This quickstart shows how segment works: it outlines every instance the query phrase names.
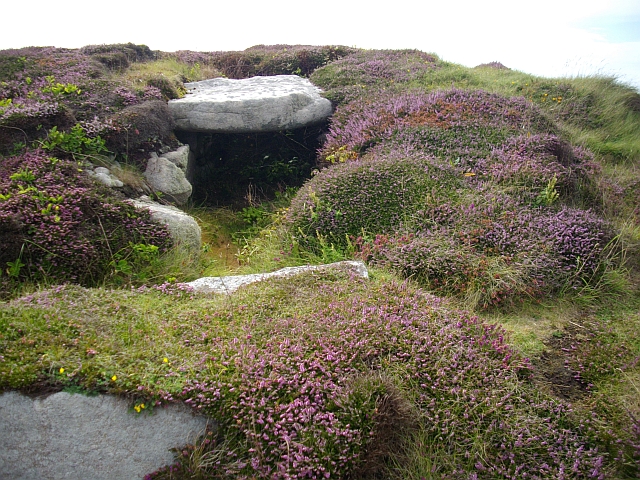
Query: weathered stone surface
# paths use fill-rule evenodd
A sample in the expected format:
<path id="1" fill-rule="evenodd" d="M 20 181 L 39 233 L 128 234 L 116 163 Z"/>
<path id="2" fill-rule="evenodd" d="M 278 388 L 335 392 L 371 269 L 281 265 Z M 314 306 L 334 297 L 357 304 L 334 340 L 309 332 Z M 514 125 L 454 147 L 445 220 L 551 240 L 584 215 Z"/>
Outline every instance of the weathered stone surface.
<path id="1" fill-rule="evenodd" d="M 236 133 L 255 132 L 266 132 L 295 129 L 322 122 L 331 115 L 332 109 L 330 101 L 320 96 L 320 89 L 312 84 L 309 80 L 293 75 L 277 75 L 279 76 L 260 77 L 238 80 L 219 78 L 184 84 L 189 93 L 184 98 L 170 101 L 168 105 L 178 130 L 209 133 L 220 132 Z"/>
<path id="2" fill-rule="evenodd" d="M 154 153 L 148 161 L 146 170 L 144 175 L 150 185 L 155 191 L 159 191 L 168 197 L 168 199 L 178 205 L 182 205 L 187 202 L 192 192 L 192 187 L 186 178 L 185 171 L 178 166 L 172 161 L 164 157 L 159 157 Z"/>
<path id="3" fill-rule="evenodd" d="M 199 253 L 201 248 L 201 230 L 195 219 L 176 207 L 163 205 L 153 201 L 146 195 L 134 200 L 130 200 L 133 205 L 137 208 L 143 208 L 149 210 L 153 219 L 158 222 L 167 225 L 169 231 L 173 239 L 175 244 L 187 249 L 194 254 Z"/>
<path id="4" fill-rule="evenodd" d="M 173 151 L 171 151 L 164 154 L 160 155 L 160 158 L 165 158 L 173 163 L 185 173 L 186 173 L 189 164 L 190 154 L 190 149 L 189 145 L 184 145 Z"/>
<path id="5" fill-rule="evenodd" d="M 309 272 L 320 272 L 334 269 L 335 270 L 350 272 L 359 277 L 368 278 L 368 272 L 364 263 L 356 261 L 344 261 L 323 265 L 311 265 L 295 267 L 288 267 L 269 273 L 233 276 L 217 277 L 204 277 L 187 283 L 195 292 L 202 293 L 215 293 L 228 294 L 232 293 L 242 286 L 276 277 L 288 277 Z"/>
<path id="6" fill-rule="evenodd" d="M 152 415 L 129 413 L 129 403 L 121 398 L 103 395 L 92 397 L 61 392 L 44 398 L 31 399 L 16 392 L 8 392 L 0 395 L 0 477 L 13 480 L 112 479 L 142 479 L 145 475 L 173 462 L 172 449 L 190 443 L 206 429 L 207 417 L 193 415 L 187 407 L 178 404 L 155 408 Z"/>
<path id="7" fill-rule="evenodd" d="M 118 188 L 123 187 L 123 182 L 113 175 L 109 169 L 105 167 L 97 167 L 93 170 L 87 170 L 88 175 L 98 182 L 108 187 L 114 188 Z"/>

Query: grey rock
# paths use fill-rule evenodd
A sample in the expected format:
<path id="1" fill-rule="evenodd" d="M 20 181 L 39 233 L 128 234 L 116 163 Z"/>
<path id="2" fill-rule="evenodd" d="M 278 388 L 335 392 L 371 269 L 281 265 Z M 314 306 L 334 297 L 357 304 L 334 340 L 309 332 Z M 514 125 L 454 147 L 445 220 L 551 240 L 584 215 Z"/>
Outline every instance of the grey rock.
<path id="1" fill-rule="evenodd" d="M 194 415 L 185 405 L 176 404 L 154 408 L 152 415 L 129 413 L 129 403 L 122 398 L 104 395 L 92 397 L 61 392 L 44 398 L 32 399 L 16 392 L 8 392 L 0 395 L 0 477 L 15 480 L 32 480 L 91 479 L 96 480 L 127 479 L 142 479 L 145 475 L 173 462 L 173 455 L 169 450 L 193 442 L 196 437 L 204 432 L 208 421 L 206 417 Z"/>
<path id="2" fill-rule="evenodd" d="M 209 133 L 218 132 L 238 133 L 253 132 L 268 132 L 292 129 L 320 123 L 331 115 L 332 109 L 330 101 L 320 96 L 321 90 L 306 79 L 294 75 L 259 76 L 240 80 L 218 78 L 184 84 L 189 93 L 183 98 L 169 101 L 168 106 L 178 130 Z"/>
<path id="3" fill-rule="evenodd" d="M 148 161 L 146 170 L 144 175 L 153 190 L 161 192 L 178 205 L 182 205 L 187 202 L 192 192 L 192 187 L 186 178 L 184 171 L 171 161 L 164 157 L 159 157 L 154 153 Z"/>
<path id="4" fill-rule="evenodd" d="M 229 294 L 234 292 L 242 286 L 272 278 L 287 277 L 309 272 L 320 272 L 330 270 L 338 270 L 352 273 L 357 276 L 364 278 L 368 278 L 368 272 L 366 266 L 363 262 L 355 261 L 344 261 L 330 264 L 320 265 L 311 265 L 295 267 L 287 267 L 270 273 L 217 277 L 204 277 L 185 284 L 189 286 L 197 293 L 212 293 Z"/>
<path id="5" fill-rule="evenodd" d="M 151 217 L 156 221 L 166 225 L 176 245 L 186 249 L 193 254 L 199 254 L 201 247 L 201 230 L 195 219 L 181 210 L 173 206 L 163 205 L 153 201 L 146 195 L 134 200 L 128 200 L 137 208 L 146 209 L 151 213 Z"/>
<path id="6" fill-rule="evenodd" d="M 93 170 L 87 170 L 88 175 L 98 182 L 108 187 L 114 188 L 118 188 L 123 187 L 123 182 L 121 181 L 115 176 L 112 173 L 108 168 L 104 167 L 97 167 Z"/>
<path id="7" fill-rule="evenodd" d="M 160 155 L 159 154 L 160 158 L 164 158 L 168 160 L 177 166 L 181 170 L 186 173 L 189 164 L 190 154 L 190 150 L 189 145 L 183 145 L 177 149 Z"/>

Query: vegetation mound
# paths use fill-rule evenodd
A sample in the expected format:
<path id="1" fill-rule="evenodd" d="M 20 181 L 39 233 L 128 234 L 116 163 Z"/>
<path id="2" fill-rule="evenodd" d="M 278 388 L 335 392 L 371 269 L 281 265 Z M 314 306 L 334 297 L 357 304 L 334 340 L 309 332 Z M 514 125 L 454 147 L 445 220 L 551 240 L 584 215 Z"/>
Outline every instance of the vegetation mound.
<path id="1" fill-rule="evenodd" d="M 481 91 L 466 91 L 454 89 L 425 94 L 387 94 L 372 100 L 363 96 L 338 107 L 321 154 L 327 167 L 303 187 L 292 202 L 289 216 L 292 232 L 306 245 L 319 249 L 323 240 L 344 248 L 350 247 L 365 260 L 389 267 L 441 294 L 462 296 L 470 307 L 489 307 L 505 302 L 511 303 L 597 283 L 614 264 L 617 253 L 613 230 L 592 208 L 600 209 L 589 174 L 597 168 L 590 153 L 557 137 L 559 129 L 542 111 L 522 98 L 510 98 Z"/>

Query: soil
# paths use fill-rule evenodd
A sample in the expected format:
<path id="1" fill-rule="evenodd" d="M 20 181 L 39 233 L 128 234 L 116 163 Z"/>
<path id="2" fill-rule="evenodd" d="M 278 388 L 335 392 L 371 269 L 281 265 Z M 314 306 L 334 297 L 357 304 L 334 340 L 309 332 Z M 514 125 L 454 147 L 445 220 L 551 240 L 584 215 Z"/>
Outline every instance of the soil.
<path id="1" fill-rule="evenodd" d="M 586 331 L 581 325 L 571 322 L 561 330 L 555 333 L 544 342 L 547 348 L 538 358 L 532 361 L 534 368 L 534 381 L 541 390 L 565 401 L 574 402 L 583 398 L 589 394 L 586 384 L 579 380 L 576 373 L 567 365 L 573 345 L 578 341 L 584 338 Z"/>

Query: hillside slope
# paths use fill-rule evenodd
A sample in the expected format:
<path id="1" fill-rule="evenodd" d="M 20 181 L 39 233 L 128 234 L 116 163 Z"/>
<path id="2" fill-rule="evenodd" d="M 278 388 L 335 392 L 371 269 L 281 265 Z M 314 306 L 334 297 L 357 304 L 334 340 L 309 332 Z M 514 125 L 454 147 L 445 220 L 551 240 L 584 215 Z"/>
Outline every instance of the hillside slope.
<path id="1" fill-rule="evenodd" d="M 257 46 L 242 52 L 154 52 L 144 46 L 125 44 L 66 49 L 32 48 L 0 52 L 0 196 L 1 292 L 6 301 L 0 304 L 0 390 L 108 392 L 127 396 L 133 405 L 182 401 L 219 421 L 220 429 L 179 450 L 175 466 L 152 473 L 148 478 L 636 478 L 640 470 L 640 404 L 636 393 L 640 380 L 640 298 L 638 284 L 640 225 L 640 94 L 610 77 L 545 79 L 510 70 L 497 63 L 469 69 L 417 50 L 364 50 L 331 46 Z M 183 82 L 224 75 L 233 78 L 275 74 L 300 74 L 322 88 L 335 107 L 313 176 L 298 190 L 279 183 L 278 163 L 266 165 L 264 175 L 279 193 L 274 202 L 249 191 L 242 211 L 191 207 L 206 231 L 238 243 L 239 271 L 267 271 L 286 266 L 356 258 L 366 260 L 372 272 L 368 281 L 334 273 L 265 282 L 243 288 L 230 297 L 196 295 L 181 282 L 218 269 L 207 243 L 200 263 L 192 266 L 167 242 L 166 231 L 121 201 L 135 189 L 109 193 L 90 182 L 81 171 L 85 165 L 120 161 L 134 179 L 151 152 L 178 145 L 164 102 L 184 94 Z"/>

